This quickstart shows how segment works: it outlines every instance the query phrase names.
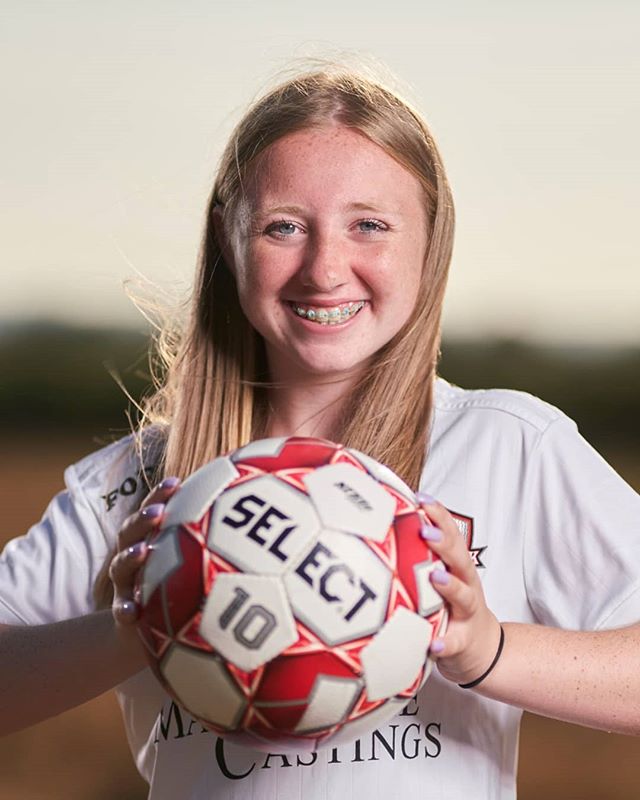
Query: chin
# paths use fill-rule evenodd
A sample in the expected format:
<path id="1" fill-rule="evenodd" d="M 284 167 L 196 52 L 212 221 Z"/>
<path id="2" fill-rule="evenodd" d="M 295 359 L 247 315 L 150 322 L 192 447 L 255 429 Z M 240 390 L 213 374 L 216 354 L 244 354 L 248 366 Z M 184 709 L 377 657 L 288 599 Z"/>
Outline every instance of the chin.
<path id="1" fill-rule="evenodd" d="M 301 369 L 308 374 L 315 377 L 324 377 L 337 379 L 355 377 L 363 370 L 367 362 L 352 359 L 341 361 L 335 358 L 321 361 L 313 361 L 300 364 Z"/>

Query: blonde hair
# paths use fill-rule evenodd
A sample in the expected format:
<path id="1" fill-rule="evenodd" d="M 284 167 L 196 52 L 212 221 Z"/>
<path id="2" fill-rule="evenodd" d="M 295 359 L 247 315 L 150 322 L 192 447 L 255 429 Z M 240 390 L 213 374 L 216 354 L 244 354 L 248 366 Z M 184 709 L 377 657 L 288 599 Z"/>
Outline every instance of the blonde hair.
<path id="1" fill-rule="evenodd" d="M 186 476 L 205 462 L 265 434 L 267 369 L 263 344 L 241 310 L 234 281 L 217 238 L 213 222 L 214 208 L 219 210 L 227 236 L 237 235 L 243 208 L 245 182 L 257 158 L 276 140 L 303 129 L 337 123 L 359 131 L 416 176 L 424 191 L 428 244 L 417 304 L 406 326 L 380 351 L 347 400 L 337 438 L 387 464 L 416 488 L 425 458 L 431 413 L 433 385 L 439 350 L 441 309 L 451 255 L 454 224 L 453 201 L 438 151 L 424 120 L 397 93 L 352 71 L 323 69 L 293 77 L 256 101 L 236 127 L 223 154 L 209 204 L 189 322 L 176 345 L 160 341 L 164 367 L 163 382 L 146 405 L 142 428 L 152 425 L 165 427 L 164 474 Z"/>

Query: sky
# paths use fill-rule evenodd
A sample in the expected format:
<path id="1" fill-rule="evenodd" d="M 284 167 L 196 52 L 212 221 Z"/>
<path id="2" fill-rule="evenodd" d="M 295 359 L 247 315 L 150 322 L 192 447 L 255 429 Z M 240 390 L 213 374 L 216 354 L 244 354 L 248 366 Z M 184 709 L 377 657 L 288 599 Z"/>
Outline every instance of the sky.
<path id="1" fill-rule="evenodd" d="M 43 318 L 80 324 L 141 326 L 141 318 L 126 294 L 132 289 L 163 301 L 186 292 L 197 256 L 206 199 L 226 137 L 250 101 L 302 58 L 367 58 L 384 64 L 427 118 L 443 156 L 457 207 L 456 241 L 444 321 L 446 335 L 480 338 L 498 335 L 567 344 L 637 344 L 640 337 L 639 187 L 640 183 L 640 4 L 634 1 L 400 0 L 393 2 L 328 0 L 318 3 L 175 0 L 111 0 L 3 1 L 0 6 L 1 198 L 2 207 L 0 323 Z"/>

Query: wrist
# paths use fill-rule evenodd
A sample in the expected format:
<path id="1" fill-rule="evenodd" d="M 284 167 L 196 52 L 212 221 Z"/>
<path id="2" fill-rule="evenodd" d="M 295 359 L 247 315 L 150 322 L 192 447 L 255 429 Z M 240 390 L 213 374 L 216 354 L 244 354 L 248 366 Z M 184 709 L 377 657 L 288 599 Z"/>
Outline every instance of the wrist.
<path id="1" fill-rule="evenodd" d="M 486 669 L 475 678 L 457 685 L 464 689 L 472 689 L 478 686 L 491 674 L 498 663 L 503 651 L 505 640 L 505 631 L 503 625 L 499 623 L 499 639 L 495 654 L 492 660 Z"/>
<path id="2" fill-rule="evenodd" d="M 130 667 L 137 670 L 144 668 L 148 664 L 143 644 L 138 633 L 137 625 L 131 622 L 123 623 L 116 619 L 110 610 L 106 612 L 111 618 L 113 635 L 116 647 L 122 654 L 123 658 Z"/>

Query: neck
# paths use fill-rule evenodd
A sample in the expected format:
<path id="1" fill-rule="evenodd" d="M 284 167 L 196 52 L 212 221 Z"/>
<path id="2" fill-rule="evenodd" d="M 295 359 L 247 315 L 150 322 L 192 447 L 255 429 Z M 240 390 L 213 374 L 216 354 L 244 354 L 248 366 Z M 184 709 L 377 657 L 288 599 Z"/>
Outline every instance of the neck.
<path id="1" fill-rule="evenodd" d="M 332 440 L 339 436 L 340 420 L 346 400 L 354 384 L 353 379 L 328 383 L 324 380 L 285 383 L 268 391 L 269 411 L 267 430 L 267 436 L 310 436 Z"/>

